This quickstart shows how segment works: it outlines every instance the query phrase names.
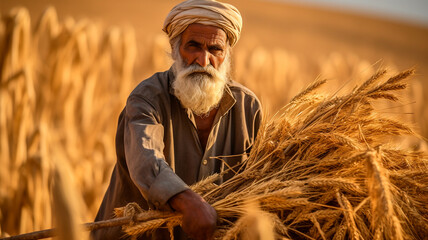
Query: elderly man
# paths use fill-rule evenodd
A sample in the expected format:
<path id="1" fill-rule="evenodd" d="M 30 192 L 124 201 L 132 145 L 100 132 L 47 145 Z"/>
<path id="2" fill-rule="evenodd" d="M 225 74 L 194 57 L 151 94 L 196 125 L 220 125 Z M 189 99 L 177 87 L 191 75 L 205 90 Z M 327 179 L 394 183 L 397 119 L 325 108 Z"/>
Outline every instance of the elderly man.
<path id="1" fill-rule="evenodd" d="M 183 214 L 182 228 L 174 229 L 175 239 L 211 239 L 215 230 L 217 215 L 215 210 L 200 196 L 189 189 L 190 185 L 214 173 L 224 171 L 244 160 L 255 139 L 261 119 L 260 103 L 252 91 L 229 79 L 231 49 L 239 39 L 242 23 L 241 15 L 237 9 L 231 5 L 209 0 L 190 0 L 179 4 L 171 10 L 165 21 L 163 30 L 169 35 L 172 51 L 172 56 L 175 62 L 169 71 L 158 73 L 140 83 L 129 96 L 126 105 L 119 118 L 116 140 L 117 162 L 112 175 L 110 184 L 96 218 L 97 221 L 112 218 L 114 208 L 123 206 L 130 202 L 136 202 L 144 208 L 178 211 Z M 94 239 L 118 239 L 124 236 L 119 227 L 92 232 Z M 141 236 L 152 239 L 169 239 L 169 233 L 165 230 L 160 230 L 149 236 Z M 218 182 L 220 183 L 231 176 L 231 170 Z"/>

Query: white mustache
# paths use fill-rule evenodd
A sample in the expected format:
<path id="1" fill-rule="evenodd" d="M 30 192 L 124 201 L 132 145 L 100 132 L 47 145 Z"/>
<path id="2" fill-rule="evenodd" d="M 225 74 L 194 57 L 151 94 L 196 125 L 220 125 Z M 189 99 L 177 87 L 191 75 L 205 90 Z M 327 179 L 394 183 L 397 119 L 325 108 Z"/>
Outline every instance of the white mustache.
<path id="1" fill-rule="evenodd" d="M 212 78 L 219 75 L 219 73 L 217 69 L 216 69 L 211 65 L 209 65 L 205 67 L 203 67 L 197 64 L 192 64 L 184 68 L 182 73 L 184 76 L 188 76 L 200 74 L 207 75 L 211 78 Z"/>

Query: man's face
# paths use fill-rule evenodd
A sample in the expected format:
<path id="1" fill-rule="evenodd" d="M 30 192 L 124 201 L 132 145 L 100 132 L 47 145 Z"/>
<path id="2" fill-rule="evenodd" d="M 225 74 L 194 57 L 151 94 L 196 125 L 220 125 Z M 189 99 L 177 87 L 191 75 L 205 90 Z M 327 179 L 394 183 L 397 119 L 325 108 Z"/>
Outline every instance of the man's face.
<path id="1" fill-rule="evenodd" d="M 173 67 L 176 77 L 175 81 L 172 84 L 174 94 L 180 101 L 183 106 L 190 109 L 198 116 L 203 116 L 209 113 L 213 108 L 217 107 L 223 95 L 227 81 L 230 67 L 230 59 L 229 48 L 225 32 L 219 28 L 215 27 L 198 24 L 191 24 L 183 33 L 181 37 L 180 45 L 173 50 L 173 55 L 176 61 Z"/>
<path id="2" fill-rule="evenodd" d="M 203 67 L 207 67 L 210 63 L 216 70 L 222 64 L 226 56 L 227 40 L 227 36 L 225 32 L 221 29 L 217 27 L 199 24 L 190 24 L 187 28 L 182 34 L 181 39 L 181 43 L 179 47 L 179 52 L 182 58 L 187 65 L 188 66 L 192 64 L 197 64 Z"/>

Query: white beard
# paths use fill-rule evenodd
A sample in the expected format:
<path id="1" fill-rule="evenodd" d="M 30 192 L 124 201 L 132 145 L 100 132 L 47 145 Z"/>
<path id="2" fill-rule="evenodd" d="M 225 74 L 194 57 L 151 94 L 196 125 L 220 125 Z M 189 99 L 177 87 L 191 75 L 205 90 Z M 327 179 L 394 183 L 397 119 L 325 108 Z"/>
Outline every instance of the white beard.
<path id="1" fill-rule="evenodd" d="M 212 110 L 217 107 L 222 97 L 223 97 L 224 89 L 226 85 L 230 68 L 230 59 L 228 52 L 223 62 L 217 71 L 211 64 L 206 67 L 202 67 L 198 64 L 194 64 L 187 66 L 179 54 L 178 54 L 177 59 L 173 67 L 176 78 L 172 84 L 172 88 L 175 96 L 179 99 L 183 107 L 188 108 L 195 114 L 199 116 L 207 116 L 210 112 Z"/>

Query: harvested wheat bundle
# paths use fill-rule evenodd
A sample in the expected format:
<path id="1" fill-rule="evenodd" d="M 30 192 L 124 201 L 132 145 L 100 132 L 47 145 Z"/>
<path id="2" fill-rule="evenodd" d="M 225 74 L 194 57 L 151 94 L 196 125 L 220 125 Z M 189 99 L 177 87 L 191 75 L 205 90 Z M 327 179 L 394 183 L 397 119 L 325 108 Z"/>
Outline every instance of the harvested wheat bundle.
<path id="1" fill-rule="evenodd" d="M 414 71 L 408 70 L 389 78 L 385 77 L 386 71 L 379 71 L 361 85 L 348 94 L 341 96 L 321 96 L 313 92 L 326 81 L 317 81 L 295 97 L 283 108 L 282 112 L 263 124 L 259 133 L 248 160 L 243 163 L 235 176 L 218 187 L 215 182 L 220 175 L 214 175 L 192 186 L 193 190 L 201 194 L 218 212 L 219 224 L 216 234 L 216 239 L 240 239 L 243 228 L 238 219 L 246 212 L 244 203 L 255 201 L 272 221 L 276 238 L 307 239 L 422 239 L 428 235 L 428 210 L 425 205 L 428 200 L 428 158 L 426 153 L 412 151 L 394 146 L 389 139 L 395 136 L 416 134 L 404 124 L 380 114 L 373 109 L 373 102 L 377 99 L 397 100 L 395 92 L 406 87 L 405 81 Z M 164 226 L 171 228 L 181 223 L 180 215 L 149 210 L 138 214 L 138 219 L 142 219 L 146 216 L 152 220 L 123 227 L 124 232 L 129 235 L 137 235 Z M 124 216 L 125 208 L 117 209 L 117 216 Z"/>

